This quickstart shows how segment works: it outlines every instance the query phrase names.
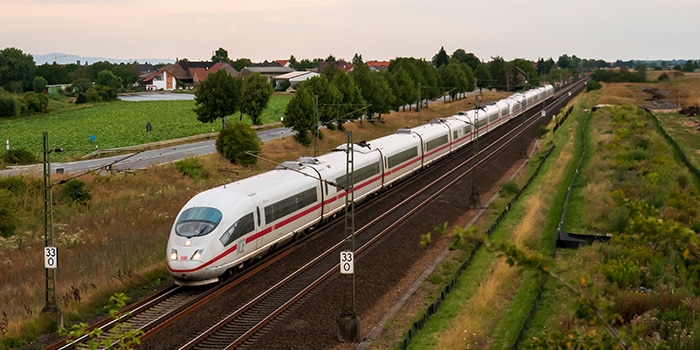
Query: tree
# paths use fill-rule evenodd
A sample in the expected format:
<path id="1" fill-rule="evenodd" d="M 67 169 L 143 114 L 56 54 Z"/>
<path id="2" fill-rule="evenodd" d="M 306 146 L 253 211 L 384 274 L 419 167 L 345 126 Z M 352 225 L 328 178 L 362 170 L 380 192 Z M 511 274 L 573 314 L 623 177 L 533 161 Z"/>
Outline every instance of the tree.
<path id="1" fill-rule="evenodd" d="M 35 68 L 35 75 L 44 77 L 47 81 L 47 84 L 63 84 L 70 83 L 71 81 L 68 76 L 68 70 L 66 66 L 55 64 L 50 64 L 46 63 L 42 65 Z"/>
<path id="2" fill-rule="evenodd" d="M 445 65 L 438 68 L 438 74 L 440 78 L 441 85 L 444 86 L 444 90 L 449 91 L 451 98 L 455 98 L 460 93 L 473 90 L 474 82 L 474 78 L 470 67 L 465 63 L 463 63 L 453 59 L 448 65 Z"/>
<path id="3" fill-rule="evenodd" d="M 476 86 L 480 89 L 487 88 L 491 85 L 492 77 L 489 68 L 488 64 L 481 64 L 475 69 L 474 74 L 476 81 Z"/>
<path id="4" fill-rule="evenodd" d="M 247 58 L 239 58 L 231 63 L 231 66 L 238 71 L 240 71 L 245 68 L 248 67 L 252 66 L 252 64 L 253 64 L 251 60 Z"/>
<path id="5" fill-rule="evenodd" d="M 243 80 L 242 89 L 241 121 L 244 112 L 251 117 L 253 124 L 257 125 L 261 124 L 260 117 L 263 111 L 267 105 L 273 92 L 273 88 L 267 77 L 257 72 L 255 72 Z"/>
<path id="6" fill-rule="evenodd" d="M 47 81 L 44 77 L 40 76 L 36 76 L 33 80 L 32 87 L 33 87 L 33 91 L 37 93 L 43 93 L 46 89 L 48 83 Z"/>
<path id="7" fill-rule="evenodd" d="M 197 119 L 204 123 L 211 123 L 220 118 L 222 119 L 222 130 L 225 126 L 226 122 L 226 116 L 231 115 L 240 110 L 242 102 L 242 81 L 231 76 L 224 70 L 220 70 L 210 75 L 198 86 L 195 92 L 195 107 L 194 111 L 197 115 Z"/>
<path id="8" fill-rule="evenodd" d="M 111 70 L 106 69 L 101 71 L 97 74 L 96 84 L 99 85 L 115 89 L 120 89 L 122 86 L 122 79 L 114 74 Z"/>
<path id="9" fill-rule="evenodd" d="M 295 138 L 297 141 L 303 145 L 307 145 L 311 144 L 312 140 L 309 133 L 317 124 L 313 114 L 315 106 L 315 98 L 312 91 L 309 89 L 302 89 L 297 91 L 297 92 L 287 105 L 285 112 L 285 116 L 283 123 L 285 127 L 289 127 L 296 131 Z"/>
<path id="10" fill-rule="evenodd" d="M 357 65 L 362 64 L 364 63 L 361 55 L 357 53 L 355 53 L 355 55 L 353 57 L 352 61 L 351 61 L 353 65 Z"/>
<path id="11" fill-rule="evenodd" d="M 537 86 L 540 84 L 539 77 L 536 71 L 532 62 L 528 60 L 522 59 L 514 59 L 513 62 L 513 66 L 519 68 L 514 70 L 518 71 L 518 73 L 514 73 L 514 77 L 518 76 L 522 79 L 514 79 L 514 81 L 523 82 L 525 88 L 532 86 Z M 510 85 L 516 85 L 514 82 Z M 526 78 L 529 81 L 525 82 Z M 526 74 L 522 74 L 523 71 Z"/>
<path id="12" fill-rule="evenodd" d="M 336 107 L 337 116 L 332 119 L 336 119 L 338 127 L 342 129 L 342 125 L 345 120 L 360 118 L 364 112 L 364 108 L 366 103 L 363 98 L 361 92 L 353 80 L 342 70 L 335 65 L 328 65 L 324 70 L 322 74 L 326 75 L 331 83 L 337 88 L 341 95 L 340 106 Z"/>
<path id="13" fill-rule="evenodd" d="M 315 125 L 326 124 L 336 119 L 342 114 L 342 110 L 340 104 L 342 104 L 342 95 L 337 86 L 330 81 L 326 75 L 321 75 L 307 80 L 299 84 L 297 88 L 297 92 L 308 89 L 318 102 L 311 109 L 307 111 L 308 115 L 314 120 Z M 317 133 L 317 128 L 312 130 Z"/>
<path id="14" fill-rule="evenodd" d="M 6 90 L 10 92 L 22 92 L 27 90 L 31 90 L 35 67 L 33 56 L 30 54 L 24 54 L 20 49 L 14 48 L 6 48 L 0 51 L 0 85 Z"/>
<path id="15" fill-rule="evenodd" d="M 350 72 L 350 76 L 360 91 L 365 103 L 369 104 L 366 113 L 371 118 L 375 113 L 379 115 L 381 119 L 381 113 L 388 113 L 391 109 L 393 103 L 394 97 L 389 84 L 382 73 L 376 72 L 372 72 L 366 64 L 359 64 Z"/>
<path id="16" fill-rule="evenodd" d="M 682 70 L 682 71 L 687 72 L 693 72 L 695 68 L 695 66 L 692 60 L 687 60 L 684 64 Z"/>
<path id="17" fill-rule="evenodd" d="M 419 97 L 418 95 L 417 84 L 410 75 L 408 70 L 404 69 L 396 69 L 392 71 L 390 70 L 388 75 L 390 84 L 393 94 L 395 97 L 393 105 L 394 109 L 398 110 L 399 107 L 409 105 L 409 110 L 411 104 L 417 101 Z"/>
<path id="18" fill-rule="evenodd" d="M 444 48 L 445 47 L 441 47 L 441 48 L 437 54 L 432 58 L 432 63 L 434 67 L 438 68 L 442 66 L 447 65 L 449 62 L 449 57 Z"/>
<path id="19" fill-rule="evenodd" d="M 479 65 L 481 65 L 481 61 L 475 54 L 471 53 L 467 53 L 462 49 L 457 49 L 452 53 L 452 58 L 458 60 L 467 64 L 471 67 L 472 70 L 476 70 Z"/>
<path id="20" fill-rule="evenodd" d="M 231 123 L 225 126 L 219 134 L 216 141 L 216 151 L 231 163 L 246 166 L 256 164 L 257 158 L 250 153 L 258 153 L 261 147 L 259 139 L 255 131 L 246 124 L 240 121 Z"/>
<path id="21" fill-rule="evenodd" d="M 212 62 L 222 62 L 229 63 L 230 61 L 227 50 L 223 49 L 224 48 L 220 48 L 215 51 L 215 52 L 211 59 Z"/>
<path id="22" fill-rule="evenodd" d="M 502 57 L 498 56 L 496 57 L 492 57 L 492 61 L 488 62 L 490 74 L 493 80 L 493 84 L 489 84 L 493 87 L 499 88 L 507 90 L 510 87 L 508 83 L 507 74 L 507 66 L 505 61 Z"/>

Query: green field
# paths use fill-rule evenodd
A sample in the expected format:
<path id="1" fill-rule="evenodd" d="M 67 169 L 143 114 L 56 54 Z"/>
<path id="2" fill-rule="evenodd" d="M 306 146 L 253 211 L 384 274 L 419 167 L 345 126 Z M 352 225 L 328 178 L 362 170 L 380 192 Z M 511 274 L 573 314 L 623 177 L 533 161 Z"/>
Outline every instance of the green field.
<path id="1" fill-rule="evenodd" d="M 65 152 L 52 154 L 52 161 L 65 161 L 75 159 L 98 149 L 109 149 L 220 131 L 222 122 L 204 123 L 198 121 L 194 112 L 195 101 L 149 101 L 137 102 L 115 101 L 117 102 L 82 105 L 54 111 L 44 115 L 0 120 L 0 141 L 9 140 L 11 149 L 25 149 L 35 154 L 40 160 L 43 146 L 42 135 L 44 131 L 49 131 L 49 148 L 61 147 Z M 279 121 L 292 95 L 279 93 L 274 93 L 262 117 L 263 124 Z M 152 132 L 146 132 L 146 123 L 152 124 Z M 239 114 L 229 117 L 229 120 L 238 120 Z M 250 118 L 244 115 L 244 120 L 250 123 Z M 96 142 L 90 142 L 93 135 Z"/>

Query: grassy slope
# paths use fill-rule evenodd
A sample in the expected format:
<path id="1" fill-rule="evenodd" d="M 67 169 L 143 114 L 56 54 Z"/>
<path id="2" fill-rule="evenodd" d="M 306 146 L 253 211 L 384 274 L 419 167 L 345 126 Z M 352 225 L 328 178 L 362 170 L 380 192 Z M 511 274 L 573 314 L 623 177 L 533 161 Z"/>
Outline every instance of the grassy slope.
<path id="1" fill-rule="evenodd" d="M 467 348 L 471 349 L 486 348 L 500 349 L 509 348 L 531 307 L 538 278 L 530 274 L 511 275 L 502 271 L 502 266 L 493 254 L 480 253 L 475 260 L 475 264 L 466 271 L 452 296 L 442 304 L 440 312 L 428 322 L 425 328 L 409 346 L 414 349 Z M 575 165 L 570 165 L 574 150 L 580 150 L 580 139 L 577 134 L 578 122 L 587 112 L 578 106 L 567 123 L 554 136 L 552 141 L 559 146 L 552 157 L 554 163 L 545 166 L 546 174 L 539 178 L 528 193 L 511 213 L 520 223 L 504 224 L 495 236 L 501 235 L 506 239 L 514 239 L 519 232 L 532 230 L 536 233 L 548 233 L 537 249 L 546 255 L 552 253 L 553 239 L 560 213 L 557 209 L 547 213 L 546 209 L 536 213 L 526 210 L 541 202 L 551 203 L 551 208 L 560 208 Z M 538 306 L 535 317 L 529 326 L 532 331 L 525 334 L 526 339 L 546 329 L 566 329 L 577 322 L 573 314 L 574 303 L 571 294 L 560 285 L 549 282 L 543 293 L 543 300 Z M 588 108 L 596 103 L 613 103 L 648 104 L 647 95 L 641 90 L 650 84 L 613 84 L 583 100 L 582 104 Z M 582 267 L 594 268 L 591 262 L 601 261 L 600 252 L 594 246 L 576 250 L 557 250 L 557 263 L 565 279 L 572 281 L 580 277 Z M 661 123 L 695 162 L 700 158 L 698 133 L 688 126 L 687 116 L 672 114 L 661 114 Z M 700 104 L 700 93 L 696 89 L 699 74 L 691 74 L 668 82 L 651 84 L 657 88 L 669 91 L 685 104 Z M 597 208 L 584 206 L 584 195 L 605 192 L 604 180 L 585 178 L 578 183 L 588 183 L 592 186 L 578 192 L 570 212 L 588 212 Z M 595 227 L 595 216 L 604 214 L 605 205 L 599 205 L 600 212 L 587 215 L 571 215 L 578 227 Z M 591 273 L 589 279 L 596 284 L 603 284 L 604 280 L 599 273 Z M 574 139 L 579 139 L 579 146 L 573 147 Z M 526 247 L 534 249 L 536 245 L 531 242 Z M 595 203 L 601 203 L 602 198 L 598 198 Z"/>

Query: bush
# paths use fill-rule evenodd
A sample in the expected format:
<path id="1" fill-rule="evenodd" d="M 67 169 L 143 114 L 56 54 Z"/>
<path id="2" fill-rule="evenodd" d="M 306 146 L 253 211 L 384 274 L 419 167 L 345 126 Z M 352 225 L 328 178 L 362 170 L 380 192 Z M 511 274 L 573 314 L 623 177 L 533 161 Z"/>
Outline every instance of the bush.
<path id="1" fill-rule="evenodd" d="M 19 115 L 21 110 L 20 104 L 17 100 L 13 95 L 6 92 L 0 88 L 0 117 L 14 117 Z"/>
<path id="2" fill-rule="evenodd" d="M 62 194 L 71 200 L 72 202 L 83 205 L 86 205 L 91 198 L 91 196 L 88 189 L 85 188 L 85 183 L 79 180 L 75 179 L 71 179 L 65 183 L 65 185 L 62 190 Z"/>
<path id="3" fill-rule="evenodd" d="M 197 158 L 187 158 L 180 161 L 175 162 L 175 166 L 178 171 L 184 175 L 189 177 L 194 180 L 199 179 L 205 179 L 210 177 L 210 173 L 205 169 L 203 167 L 199 159 Z"/>
<path id="4" fill-rule="evenodd" d="M 234 122 L 227 125 L 220 133 L 216 141 L 216 151 L 233 164 L 237 164 L 246 166 L 256 164 L 257 157 L 245 152 L 256 153 L 260 151 L 260 143 L 256 132 L 246 124 L 241 122 Z"/>
<path id="5" fill-rule="evenodd" d="M 15 176 L 4 177 L 0 178 L 0 190 L 6 190 L 16 196 L 20 196 L 24 194 L 24 192 L 27 188 L 27 184 L 25 182 L 21 177 Z"/>
<path id="6" fill-rule="evenodd" d="M 519 191 L 519 187 L 518 184 L 513 181 L 508 181 L 502 185 L 500 192 L 502 196 L 512 195 L 517 193 Z"/>
<path id="7" fill-rule="evenodd" d="M 34 154 L 24 149 L 11 149 L 3 155 L 3 161 L 8 164 L 23 165 L 30 164 L 34 164 L 38 163 L 38 161 Z"/>
<path id="8" fill-rule="evenodd" d="M 17 226 L 17 220 L 15 216 L 12 211 L 5 208 L 0 208 L 0 237 L 7 238 L 11 237 L 15 234 L 15 230 Z"/>
<path id="9" fill-rule="evenodd" d="M 42 76 L 38 76 L 33 79 L 32 88 L 33 86 L 33 91 L 37 93 L 42 93 L 45 91 L 48 84 L 47 80 Z"/>
<path id="10" fill-rule="evenodd" d="M 34 92 L 28 92 L 23 95 L 22 100 L 22 108 L 23 114 L 43 113 L 47 111 L 49 102 L 48 97 L 43 94 Z"/>
<path id="11" fill-rule="evenodd" d="M 638 287 L 643 276 L 643 272 L 644 267 L 638 265 L 637 262 L 630 258 L 626 257 L 619 257 L 610 260 L 603 265 L 603 273 L 608 281 L 617 284 L 620 289 L 629 289 L 634 287 Z"/>
<path id="12" fill-rule="evenodd" d="M 586 90 L 587 92 L 600 89 L 602 88 L 602 84 L 596 80 L 590 80 L 586 85 Z"/>

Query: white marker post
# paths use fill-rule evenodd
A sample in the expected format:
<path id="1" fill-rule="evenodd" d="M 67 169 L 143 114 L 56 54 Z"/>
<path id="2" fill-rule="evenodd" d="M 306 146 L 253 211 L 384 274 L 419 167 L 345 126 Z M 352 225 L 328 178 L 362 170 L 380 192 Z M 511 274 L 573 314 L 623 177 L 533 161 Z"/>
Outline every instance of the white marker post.
<path id="1" fill-rule="evenodd" d="M 354 272 L 354 253 L 351 251 L 344 251 L 340 252 L 340 273 L 343 274 L 353 274 Z"/>

